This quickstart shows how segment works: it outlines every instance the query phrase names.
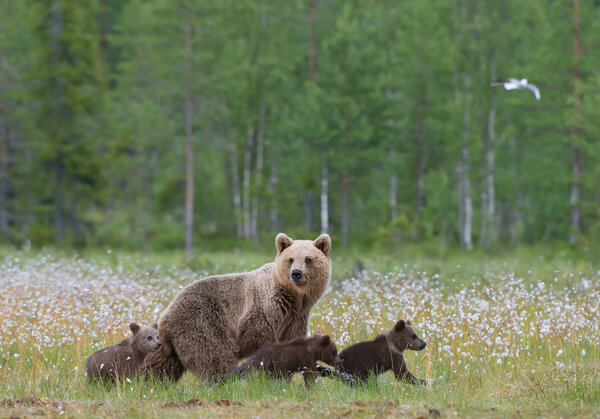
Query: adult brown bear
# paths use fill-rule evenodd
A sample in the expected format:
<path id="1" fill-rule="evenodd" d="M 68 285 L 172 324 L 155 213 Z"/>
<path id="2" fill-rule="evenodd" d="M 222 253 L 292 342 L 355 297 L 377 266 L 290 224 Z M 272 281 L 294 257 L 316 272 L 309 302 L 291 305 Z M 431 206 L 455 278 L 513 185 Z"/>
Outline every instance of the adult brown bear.
<path id="1" fill-rule="evenodd" d="M 331 239 L 326 233 L 313 240 L 293 240 L 281 232 L 276 238 L 277 255 L 274 262 L 250 272 L 229 274 L 204 278 L 184 288 L 175 298 L 160 318 L 158 329 L 162 344 L 158 351 L 146 358 L 144 370 L 159 377 L 178 380 L 187 369 L 202 378 L 215 379 L 234 370 L 239 359 L 247 357 L 260 348 L 273 343 L 306 337 L 311 309 L 325 291 L 331 275 L 331 261 L 328 254 L 331 247 Z"/>

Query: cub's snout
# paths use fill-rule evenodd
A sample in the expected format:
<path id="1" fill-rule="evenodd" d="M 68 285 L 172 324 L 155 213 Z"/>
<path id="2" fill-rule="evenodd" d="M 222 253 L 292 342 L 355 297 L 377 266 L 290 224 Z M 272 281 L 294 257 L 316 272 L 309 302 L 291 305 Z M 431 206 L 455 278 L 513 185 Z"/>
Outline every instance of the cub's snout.
<path id="1" fill-rule="evenodd" d="M 427 343 L 422 340 L 419 339 L 420 342 L 414 343 L 409 343 L 409 349 L 417 351 L 420 351 L 424 349 L 427 345 Z"/>

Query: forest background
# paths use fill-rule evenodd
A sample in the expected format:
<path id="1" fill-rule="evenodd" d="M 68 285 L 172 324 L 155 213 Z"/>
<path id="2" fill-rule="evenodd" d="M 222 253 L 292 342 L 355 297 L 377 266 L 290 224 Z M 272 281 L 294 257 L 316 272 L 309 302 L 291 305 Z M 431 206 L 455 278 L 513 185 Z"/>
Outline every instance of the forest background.
<path id="1" fill-rule="evenodd" d="M 501 0 L 257 1 L 153 0 L 0 0 L 0 232 L 3 244 L 78 247 L 112 247 L 137 250 L 192 249 L 224 250 L 233 246 L 268 246 L 277 231 L 307 238 L 329 231 L 338 247 L 400 248 L 414 242 L 435 253 L 450 248 L 495 250 L 525 244 L 575 245 L 577 249 L 597 249 L 600 230 L 600 113 L 600 1 Z M 508 77 L 526 78 L 541 89 L 540 102 L 528 91 L 511 92 L 489 86 L 492 80 Z"/>

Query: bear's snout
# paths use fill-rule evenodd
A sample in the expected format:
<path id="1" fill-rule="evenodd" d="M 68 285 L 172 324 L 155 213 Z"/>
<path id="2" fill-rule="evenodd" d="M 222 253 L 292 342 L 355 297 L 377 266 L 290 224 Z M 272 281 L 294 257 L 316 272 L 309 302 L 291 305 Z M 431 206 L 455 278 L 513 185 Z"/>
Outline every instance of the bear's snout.
<path id="1" fill-rule="evenodd" d="M 417 345 L 413 345 L 411 342 L 409 345 L 409 349 L 416 350 L 414 351 L 419 351 L 423 350 L 427 346 L 426 342 L 425 342 L 421 340 Z"/>
<path id="2" fill-rule="evenodd" d="M 291 277 L 293 282 L 296 283 L 300 283 L 304 282 L 303 275 L 302 271 L 298 269 L 293 269 L 291 273 Z"/>
<path id="3" fill-rule="evenodd" d="M 156 342 L 156 349 L 159 349 L 162 345 L 162 343 L 160 342 Z"/>

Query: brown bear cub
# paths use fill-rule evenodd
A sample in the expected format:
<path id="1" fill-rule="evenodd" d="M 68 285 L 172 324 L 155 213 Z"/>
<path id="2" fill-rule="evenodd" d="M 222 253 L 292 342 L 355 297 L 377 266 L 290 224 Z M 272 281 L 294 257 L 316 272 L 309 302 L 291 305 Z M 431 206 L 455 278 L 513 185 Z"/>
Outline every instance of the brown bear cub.
<path id="1" fill-rule="evenodd" d="M 304 382 L 307 387 L 315 383 L 317 376 L 317 361 L 321 361 L 333 366 L 339 365 L 340 360 L 335 343 L 331 341 L 330 336 L 317 333 L 313 336 L 308 338 L 300 338 L 290 341 L 272 344 L 258 350 L 230 374 L 224 377 L 220 381 L 224 380 L 231 376 L 242 377 L 253 370 L 264 371 L 272 377 L 290 380 L 294 373 L 299 372 L 303 374 Z"/>
<path id="2" fill-rule="evenodd" d="M 154 352 L 160 348 L 161 344 L 158 334 L 158 324 L 154 324 L 150 326 L 141 326 L 135 323 L 130 323 L 130 329 L 133 334 L 130 338 L 124 340 L 119 343 L 97 351 L 86 359 L 86 371 L 88 380 L 98 380 L 110 382 L 117 380 L 121 381 L 136 374 L 140 368 L 146 356 L 150 353 Z"/>
<path id="3" fill-rule="evenodd" d="M 358 380 L 362 383 L 366 382 L 370 374 L 377 375 L 392 370 L 398 380 L 403 380 L 413 384 L 426 384 L 426 380 L 421 380 L 415 377 L 408 369 L 403 354 L 404 350 L 408 349 L 418 351 L 423 350 L 427 343 L 420 339 L 412 328 L 409 321 L 399 320 L 387 334 L 378 336 L 373 340 L 356 343 L 344 349 L 340 354 L 341 362 L 338 366 L 338 370 L 345 379 L 351 383 L 355 382 L 350 377 Z M 324 368 L 319 368 L 320 373 L 327 376 L 340 375 Z"/>

